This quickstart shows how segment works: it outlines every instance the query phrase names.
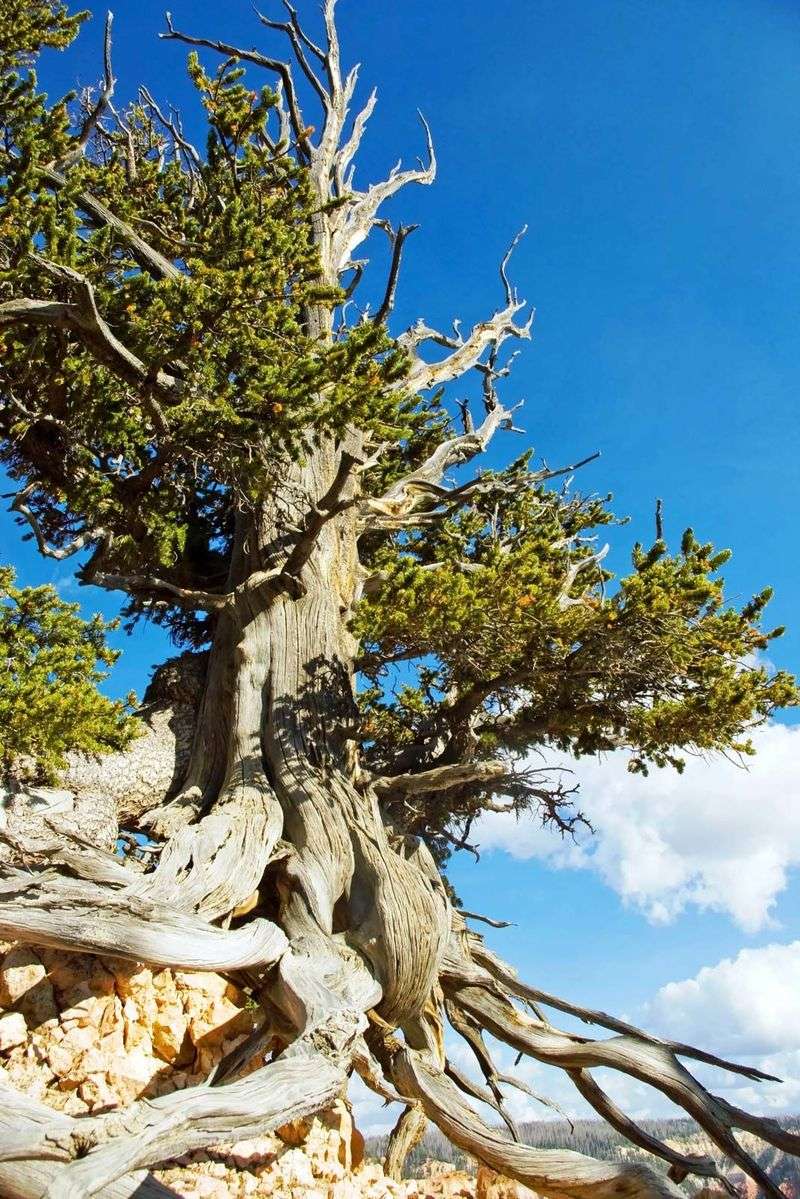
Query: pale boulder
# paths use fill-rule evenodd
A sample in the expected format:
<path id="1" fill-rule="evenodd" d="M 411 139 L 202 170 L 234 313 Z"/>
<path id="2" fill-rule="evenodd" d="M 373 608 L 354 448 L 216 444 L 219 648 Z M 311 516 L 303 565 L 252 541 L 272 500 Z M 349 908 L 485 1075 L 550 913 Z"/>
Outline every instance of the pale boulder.
<path id="1" fill-rule="evenodd" d="M 27 1024 L 24 1016 L 18 1012 L 8 1012 L 0 1017 L 0 1053 L 11 1052 L 15 1047 L 26 1044 L 28 1034 Z"/>
<path id="2" fill-rule="evenodd" d="M 52 986 L 48 978 L 46 969 L 37 953 L 28 946 L 14 945 L 5 954 L 0 965 L 0 1008 L 14 1008 L 22 1012 L 29 1027 L 33 1028 L 55 1018 L 58 1013 Z"/>

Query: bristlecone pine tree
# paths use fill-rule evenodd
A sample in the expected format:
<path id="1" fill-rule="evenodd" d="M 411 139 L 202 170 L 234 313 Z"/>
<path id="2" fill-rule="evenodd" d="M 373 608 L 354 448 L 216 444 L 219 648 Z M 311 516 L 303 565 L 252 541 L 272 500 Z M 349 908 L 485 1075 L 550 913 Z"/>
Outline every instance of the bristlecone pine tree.
<path id="1" fill-rule="evenodd" d="M 685 1156 L 641 1130 L 601 1089 L 592 1070 L 607 1066 L 653 1086 L 693 1117 L 724 1152 L 775 1199 L 781 1194 L 735 1139 L 737 1128 L 798 1154 L 800 1137 L 711 1095 L 684 1064 L 687 1059 L 763 1080 L 761 1072 L 649 1034 L 521 982 L 469 926 L 441 871 L 482 811 L 533 811 L 564 832 L 579 818 L 558 776 L 530 766 L 532 753 L 628 751 L 632 771 L 681 765 L 684 752 L 747 751 L 747 728 L 797 697 L 792 679 L 751 665 L 772 634 L 759 627 L 767 591 L 739 610 L 725 604 L 719 570 L 727 557 L 687 532 L 675 555 L 661 541 L 635 551 L 630 575 L 612 584 L 595 533 L 614 521 L 603 499 L 583 497 L 523 455 L 498 472 L 474 464 L 513 424 L 502 398 L 512 345 L 529 337 L 530 320 L 501 263 L 501 307 L 468 331 L 441 332 L 421 322 L 396 336 L 388 331 L 409 226 L 392 227 L 381 207 L 408 184 L 432 184 L 436 165 L 429 131 L 426 162 L 364 187 L 352 168 L 376 98 L 353 110 L 357 71 L 342 68 L 332 0 L 325 0 L 321 45 L 287 4 L 285 21 L 260 17 L 264 39 L 285 39 L 288 60 L 177 30 L 170 21 L 161 37 L 192 46 L 188 69 L 208 126 L 205 149 L 190 144 L 179 117 L 144 89 L 128 107 L 115 105 L 109 18 L 103 81 L 94 92 L 48 104 L 32 70 L 41 47 L 67 47 L 81 23 L 56 0 L 6 0 L 0 13 L 3 135 L 0 181 L 0 458 L 16 488 L 11 506 L 43 555 L 77 558 L 79 581 L 123 593 L 125 619 L 153 618 L 203 659 L 205 680 L 188 768 L 170 793 L 151 794 L 138 823 L 161 849 L 145 873 L 75 836 L 21 848 L 0 875 L 0 937 L 170 966 L 231 972 L 263 1010 L 263 1026 L 246 1051 L 264 1050 L 268 1064 L 238 1081 L 242 1053 L 224 1061 L 209 1085 L 102 1115 L 70 1119 L 4 1090 L 0 1127 L 0 1191 L 7 1196 L 163 1195 L 140 1171 L 188 1150 L 263 1131 L 329 1104 L 355 1069 L 374 1091 L 407 1105 L 392 1138 L 389 1168 L 396 1173 L 428 1117 L 460 1148 L 549 1197 L 676 1196 L 687 1175 L 718 1176 L 712 1160 Z M 670 1164 L 668 1176 L 650 1167 L 522 1146 L 503 1107 L 504 1086 L 483 1034 L 566 1072 L 584 1098 L 614 1127 Z M 358 310 L 359 248 L 372 236 L 389 236 L 390 270 L 377 311 Z M 473 1049 L 486 1081 L 477 1086 L 446 1060 L 445 1022 Z M 571 1014 L 614 1035 L 576 1036 L 553 1025 L 542 1007 Z M 448 383 L 475 379 L 475 403 L 452 403 Z M 470 1105 L 487 1103 L 509 1127 L 500 1132 Z"/>
<path id="2" fill-rule="evenodd" d="M 49 781 L 65 764 L 68 750 L 95 754 L 126 747 L 135 735 L 135 724 L 129 719 L 125 703 L 108 699 L 96 687 L 108 676 L 101 668 L 112 666 L 120 654 L 107 646 L 106 634 L 115 622 L 106 623 L 98 615 L 88 622 L 78 617 L 79 604 L 64 603 L 50 586 L 19 588 L 14 585 L 14 571 L 0 566 L 0 723 L 0 778 L 11 776 L 20 765 Z"/>

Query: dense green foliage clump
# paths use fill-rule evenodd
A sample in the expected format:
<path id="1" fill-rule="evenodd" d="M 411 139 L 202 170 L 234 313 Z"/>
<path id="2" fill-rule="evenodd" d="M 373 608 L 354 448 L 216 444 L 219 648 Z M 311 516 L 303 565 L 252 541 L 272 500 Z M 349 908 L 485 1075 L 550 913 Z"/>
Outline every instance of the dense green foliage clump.
<path id="1" fill-rule="evenodd" d="M 700 543 L 688 529 L 677 554 L 669 554 L 663 541 L 634 549 L 631 572 L 616 581 L 604 567 L 597 536 L 615 522 L 605 500 L 547 488 L 531 478 L 524 459 L 498 475 L 485 477 L 485 491 L 470 505 L 423 529 L 390 537 L 374 547 L 374 565 L 386 579 L 386 588 L 362 604 L 355 626 L 365 646 L 364 667 L 369 683 L 361 696 L 367 757 L 381 773 L 435 764 L 443 743 L 447 754 L 487 759 L 499 753 L 522 765 L 534 747 L 579 755 L 627 750 L 629 770 L 646 774 L 651 765 L 684 768 L 686 754 L 720 751 L 753 753 L 748 730 L 779 708 L 798 702 L 794 677 L 765 667 L 759 654 L 783 629 L 762 629 L 761 617 L 772 592 L 764 590 L 739 610 L 726 602 L 721 570 L 731 554 Z M 479 812 L 488 792 L 475 788 L 430 797 L 418 819 L 419 826 L 442 830 L 456 811 L 466 823 Z M 532 794 L 529 769 L 515 781 L 513 765 L 503 793 L 524 808 Z M 549 814 L 558 821 L 564 807 L 557 787 Z"/>
<path id="2" fill-rule="evenodd" d="M 366 600 L 356 618 L 376 682 L 392 660 L 425 660 L 418 686 L 405 686 L 401 701 L 387 706 L 377 695 L 368 701 L 370 725 L 377 740 L 385 734 L 392 746 L 418 735 L 437 715 L 453 727 L 470 721 L 483 708 L 477 734 L 488 750 L 508 726 L 521 745 L 532 736 L 582 755 L 627 745 L 636 751 L 631 767 L 644 770 L 647 763 L 681 765 L 675 747 L 705 750 L 727 747 L 749 751 L 740 729 L 796 698 L 793 680 L 786 672 L 768 673 L 755 656 L 783 629 L 762 630 L 760 620 L 771 593 L 765 590 L 740 610 L 726 605 L 720 570 L 731 554 L 700 543 L 689 529 L 676 556 L 659 540 L 648 551 L 635 546 L 632 571 L 615 585 L 596 555 L 595 533 L 614 521 L 603 500 L 557 493 L 542 486 L 503 487 L 525 469 L 518 464 L 469 507 L 430 527 L 392 540 L 375 551 L 376 565 L 385 572 L 391 602 Z"/>
<path id="3" fill-rule="evenodd" d="M 125 748 L 136 734 L 136 722 L 130 715 L 134 695 L 125 702 L 110 700 L 97 689 L 120 654 L 108 647 L 106 637 L 117 625 L 96 616 L 87 621 L 79 617 L 79 605 L 63 602 L 51 586 L 17 588 L 12 569 L 0 567 L 0 772 L 5 775 L 24 764 L 33 767 L 47 779 L 65 764 L 65 755 L 72 750 L 94 753 Z"/>

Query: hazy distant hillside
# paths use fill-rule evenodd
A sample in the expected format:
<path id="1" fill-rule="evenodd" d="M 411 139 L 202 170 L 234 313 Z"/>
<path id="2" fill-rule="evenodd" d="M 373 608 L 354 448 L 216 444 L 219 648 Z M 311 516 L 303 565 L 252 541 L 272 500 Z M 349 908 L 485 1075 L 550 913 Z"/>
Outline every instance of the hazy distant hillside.
<path id="1" fill-rule="evenodd" d="M 522 1141 L 539 1148 L 567 1148 L 604 1159 L 640 1158 L 666 1172 L 666 1164 L 629 1145 L 622 1136 L 599 1120 L 577 1120 L 573 1130 L 565 1121 L 545 1121 L 520 1124 Z M 641 1120 L 642 1127 L 652 1135 L 678 1146 L 685 1152 L 703 1153 L 715 1158 L 748 1199 L 755 1199 L 758 1193 L 753 1183 L 742 1175 L 689 1119 L 665 1120 Z M 739 1134 L 740 1142 L 782 1189 L 789 1199 L 800 1199 L 800 1162 L 760 1142 L 749 1134 Z M 474 1163 L 447 1141 L 438 1131 L 432 1129 L 408 1158 L 407 1173 L 416 1177 L 427 1159 L 451 1162 L 465 1170 L 472 1170 Z M 377 1137 L 367 1140 L 368 1151 L 375 1156 L 382 1156 L 388 1138 Z M 800 1117 L 782 1117 L 782 1123 L 793 1130 L 800 1131 Z M 689 1179 L 685 1185 L 687 1190 L 698 1189 L 705 1183 L 703 1179 Z"/>

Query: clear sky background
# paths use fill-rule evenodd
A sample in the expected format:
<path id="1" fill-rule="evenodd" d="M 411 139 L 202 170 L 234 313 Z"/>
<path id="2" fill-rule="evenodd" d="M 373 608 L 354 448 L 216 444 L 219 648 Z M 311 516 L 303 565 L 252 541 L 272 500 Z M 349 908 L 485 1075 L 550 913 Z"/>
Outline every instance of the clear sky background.
<path id="1" fill-rule="evenodd" d="M 686 526 L 736 552 L 726 571 L 731 599 L 741 601 L 769 582 L 776 591 L 769 618 L 790 630 L 770 651 L 774 664 L 800 671 L 798 464 L 800 194 L 800 4 L 795 0 L 611 0 L 340 0 L 339 23 L 346 62 L 362 61 L 362 96 L 377 82 L 380 100 L 363 151 L 357 183 L 381 178 L 400 155 L 409 161 L 424 149 L 416 108 L 432 123 L 440 167 L 435 187 L 402 192 L 393 214 L 423 226 L 408 244 L 396 315 L 396 331 L 423 315 L 433 325 L 480 319 L 501 302 L 497 264 L 512 236 L 526 222 L 530 231 L 513 258 L 513 281 L 537 308 L 534 340 L 518 361 L 504 399 L 524 398 L 524 438 L 508 438 L 491 451 L 496 465 L 530 444 L 554 466 L 603 451 L 579 479 L 584 490 L 614 491 L 616 510 L 633 521 L 615 534 L 610 562 L 622 568 L 634 539 L 652 539 L 654 497 L 664 498 L 667 536 L 675 543 Z M 693 763 L 685 775 L 635 779 L 615 759 L 576 768 L 597 836 L 576 848 L 528 823 L 493 818 L 478 831 L 484 852 L 477 865 L 465 854 L 453 863 L 452 879 L 469 908 L 515 919 L 517 927 L 488 937 L 535 984 L 717 1050 L 769 1063 L 788 1083 L 767 1091 L 718 1075 L 713 1085 L 728 1097 L 763 1108 L 800 1107 L 800 893 L 799 726 L 788 718 L 758 733 L 759 757 L 746 773 L 724 762 Z M 115 15 L 115 66 L 122 97 L 142 81 L 163 100 L 189 105 L 182 46 L 157 40 L 164 19 L 158 0 L 120 0 Z M 172 0 L 177 27 L 247 46 L 270 44 L 246 0 Z M 5 513 L 0 518 L 1 555 L 17 564 L 22 582 L 50 581 L 91 610 L 116 611 L 113 597 L 76 590 L 66 565 L 39 562 Z M 98 78 L 103 9 L 89 1 L 97 15 L 68 55 L 47 57 L 41 75 L 51 93 Z M 116 693 L 145 688 L 150 667 L 170 651 L 163 637 L 152 629 L 128 644 L 110 683 Z M 641 1115 L 668 1110 L 643 1087 L 627 1084 L 616 1094 Z M 556 1079 L 550 1092 L 575 1111 L 583 1108 Z M 301 15 L 315 22 L 316 4 L 298 0 Z M 521 1095 L 518 1114 L 543 1114 Z M 546 1088 L 537 1068 L 527 1076 Z M 370 1109 L 367 1122 L 388 1118 Z"/>

